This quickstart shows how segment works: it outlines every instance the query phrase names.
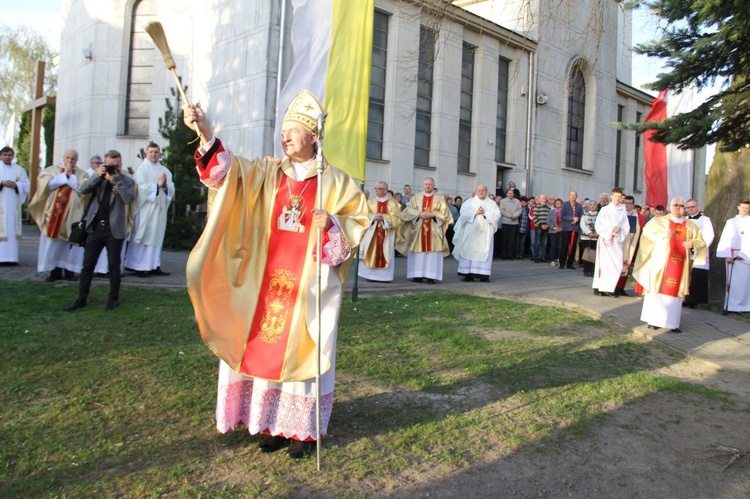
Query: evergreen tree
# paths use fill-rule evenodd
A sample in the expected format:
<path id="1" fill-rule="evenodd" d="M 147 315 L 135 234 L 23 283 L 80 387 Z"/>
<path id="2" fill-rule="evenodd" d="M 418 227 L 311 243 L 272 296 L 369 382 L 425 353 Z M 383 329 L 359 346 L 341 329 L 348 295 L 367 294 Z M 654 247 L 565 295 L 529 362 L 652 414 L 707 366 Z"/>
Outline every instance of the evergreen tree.
<path id="1" fill-rule="evenodd" d="M 17 145 L 15 149 L 16 155 L 16 161 L 18 164 L 24 166 L 28 171 L 29 165 L 30 140 L 31 136 L 31 111 L 28 111 L 21 114 Z"/>
<path id="2" fill-rule="evenodd" d="M 191 249 L 197 241 L 205 224 L 206 189 L 199 180 L 195 168 L 194 152 L 197 147 L 195 132 L 183 123 L 184 114 L 181 109 L 180 97 L 176 89 L 172 88 L 171 93 L 177 105 L 170 99 L 166 99 L 166 109 L 163 118 L 159 118 L 159 131 L 168 144 L 164 149 L 162 162 L 172 173 L 176 192 L 171 207 L 171 212 L 167 222 L 169 226 L 165 235 L 164 246 L 173 249 Z"/>
<path id="3" fill-rule="evenodd" d="M 699 89 L 724 81 L 722 89 L 692 111 L 680 114 L 662 121 L 631 126 L 638 131 L 653 129 L 657 131 L 654 140 L 665 143 L 678 144 L 682 148 L 696 148 L 719 142 L 721 151 L 736 151 L 750 142 L 750 85 L 745 78 L 750 72 L 750 3 L 746 0 L 636 0 L 636 5 L 649 9 L 666 24 L 659 39 L 633 47 L 637 53 L 664 59 L 669 71 L 660 74 L 648 87 L 659 91 L 670 89 L 678 92 L 692 85 Z"/>
<path id="4" fill-rule="evenodd" d="M 44 161 L 41 166 L 43 168 L 53 164 L 54 160 L 53 156 L 55 124 L 55 114 L 56 108 L 54 104 L 44 107 L 42 115 L 43 137 L 45 145 L 45 156 Z"/>

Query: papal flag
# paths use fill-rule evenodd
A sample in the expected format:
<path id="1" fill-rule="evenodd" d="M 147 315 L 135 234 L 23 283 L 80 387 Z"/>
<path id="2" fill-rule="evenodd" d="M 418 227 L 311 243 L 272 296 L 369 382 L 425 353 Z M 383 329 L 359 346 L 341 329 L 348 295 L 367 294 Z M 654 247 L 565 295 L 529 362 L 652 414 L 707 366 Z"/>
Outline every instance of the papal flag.
<path id="1" fill-rule="evenodd" d="M 329 162 L 359 180 L 364 180 L 374 15 L 374 0 L 292 0 L 292 22 L 291 37 L 292 67 L 287 80 L 280 94 L 276 118 L 276 157 L 283 157 L 280 141 L 280 129 L 285 109 L 299 91 L 307 89 L 317 96 L 328 114 L 325 126 L 324 141 L 324 154 Z"/>
<path id="2" fill-rule="evenodd" d="M 649 130 L 643 133 L 645 139 L 644 148 L 645 162 L 644 175 L 646 191 L 646 205 L 651 206 L 663 205 L 669 211 L 668 203 L 673 198 L 678 197 L 691 198 L 692 190 L 694 166 L 694 150 L 681 150 L 674 144 L 667 145 L 651 141 L 650 138 L 655 134 L 657 130 Z M 645 122 L 661 121 L 678 114 L 692 111 L 694 107 L 694 92 L 691 87 L 678 94 L 670 90 L 663 90 L 654 100 L 651 109 L 646 117 Z"/>

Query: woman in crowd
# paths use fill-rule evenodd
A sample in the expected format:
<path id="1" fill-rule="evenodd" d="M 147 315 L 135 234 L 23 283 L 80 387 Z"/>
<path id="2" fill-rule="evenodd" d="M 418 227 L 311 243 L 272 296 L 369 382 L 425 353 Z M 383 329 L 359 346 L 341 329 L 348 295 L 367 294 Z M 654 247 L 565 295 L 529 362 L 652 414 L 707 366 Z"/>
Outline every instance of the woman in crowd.
<path id="1" fill-rule="evenodd" d="M 584 254 L 587 248 L 591 248 L 595 253 L 598 239 L 598 235 L 595 231 L 595 224 L 598 213 L 598 206 L 596 201 L 590 201 L 584 210 L 584 214 L 580 221 L 580 239 L 583 245 Z M 592 277 L 596 263 L 583 260 L 583 272 L 585 277 Z"/>
<path id="2" fill-rule="evenodd" d="M 549 257 L 552 267 L 558 265 L 560 239 L 561 225 L 561 217 L 562 199 L 557 198 L 554 202 L 554 208 L 550 212 L 548 222 L 549 227 L 548 238 L 550 247 L 549 250 Z"/>

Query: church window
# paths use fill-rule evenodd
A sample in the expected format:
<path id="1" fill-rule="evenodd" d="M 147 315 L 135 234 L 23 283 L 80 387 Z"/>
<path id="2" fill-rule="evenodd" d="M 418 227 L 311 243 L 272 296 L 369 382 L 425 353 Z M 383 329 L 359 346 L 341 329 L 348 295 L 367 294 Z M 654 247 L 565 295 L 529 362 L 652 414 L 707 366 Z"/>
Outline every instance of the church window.
<path id="1" fill-rule="evenodd" d="M 584 74 L 581 68 L 582 61 L 574 64 L 569 77 L 568 100 L 567 139 L 566 160 L 565 167 L 575 169 L 583 169 L 584 139 L 584 126 L 586 115 L 585 103 L 586 99 L 586 84 Z"/>
<path id="2" fill-rule="evenodd" d="M 435 54 L 436 36 L 435 32 L 423 26 L 420 30 L 420 38 L 417 83 L 416 128 L 415 139 L 414 162 L 416 166 L 429 166 L 431 139 L 431 129 L 433 86 L 433 77 Z"/>
<path id="3" fill-rule="evenodd" d="M 389 15 L 376 11 L 374 17 L 373 45 L 371 79 L 369 102 L 367 145 L 367 158 L 379 160 L 383 158 L 384 125 L 386 78 L 387 46 Z"/>
<path id="4" fill-rule="evenodd" d="M 509 61 L 501 58 L 499 61 L 498 80 L 497 109 L 495 139 L 495 161 L 501 163 L 506 162 L 507 119 L 507 110 L 509 83 Z"/>
<path id="5" fill-rule="evenodd" d="M 125 135 L 147 136 L 149 132 L 153 70 L 154 46 L 149 36 L 144 30 L 145 25 L 156 20 L 156 0 L 137 0 L 133 6 L 130 35 L 130 44 L 126 100 Z"/>
<path id="6" fill-rule="evenodd" d="M 458 172 L 470 172 L 471 141 L 472 129 L 473 94 L 475 47 L 464 42 L 462 53 L 462 61 L 459 120 L 458 155 Z"/>

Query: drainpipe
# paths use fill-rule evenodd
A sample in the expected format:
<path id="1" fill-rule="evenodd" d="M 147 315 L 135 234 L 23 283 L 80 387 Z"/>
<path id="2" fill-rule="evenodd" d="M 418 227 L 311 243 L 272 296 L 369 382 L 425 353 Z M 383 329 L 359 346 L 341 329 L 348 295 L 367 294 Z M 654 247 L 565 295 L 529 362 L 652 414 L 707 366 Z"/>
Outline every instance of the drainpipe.
<path id="1" fill-rule="evenodd" d="M 526 183 L 526 195 L 534 195 L 531 183 L 531 179 L 533 160 L 532 161 L 533 140 L 534 120 L 536 104 L 537 73 L 535 66 L 536 53 L 532 51 L 528 51 L 528 81 L 527 104 L 526 140 L 525 149 L 525 157 Z"/>

